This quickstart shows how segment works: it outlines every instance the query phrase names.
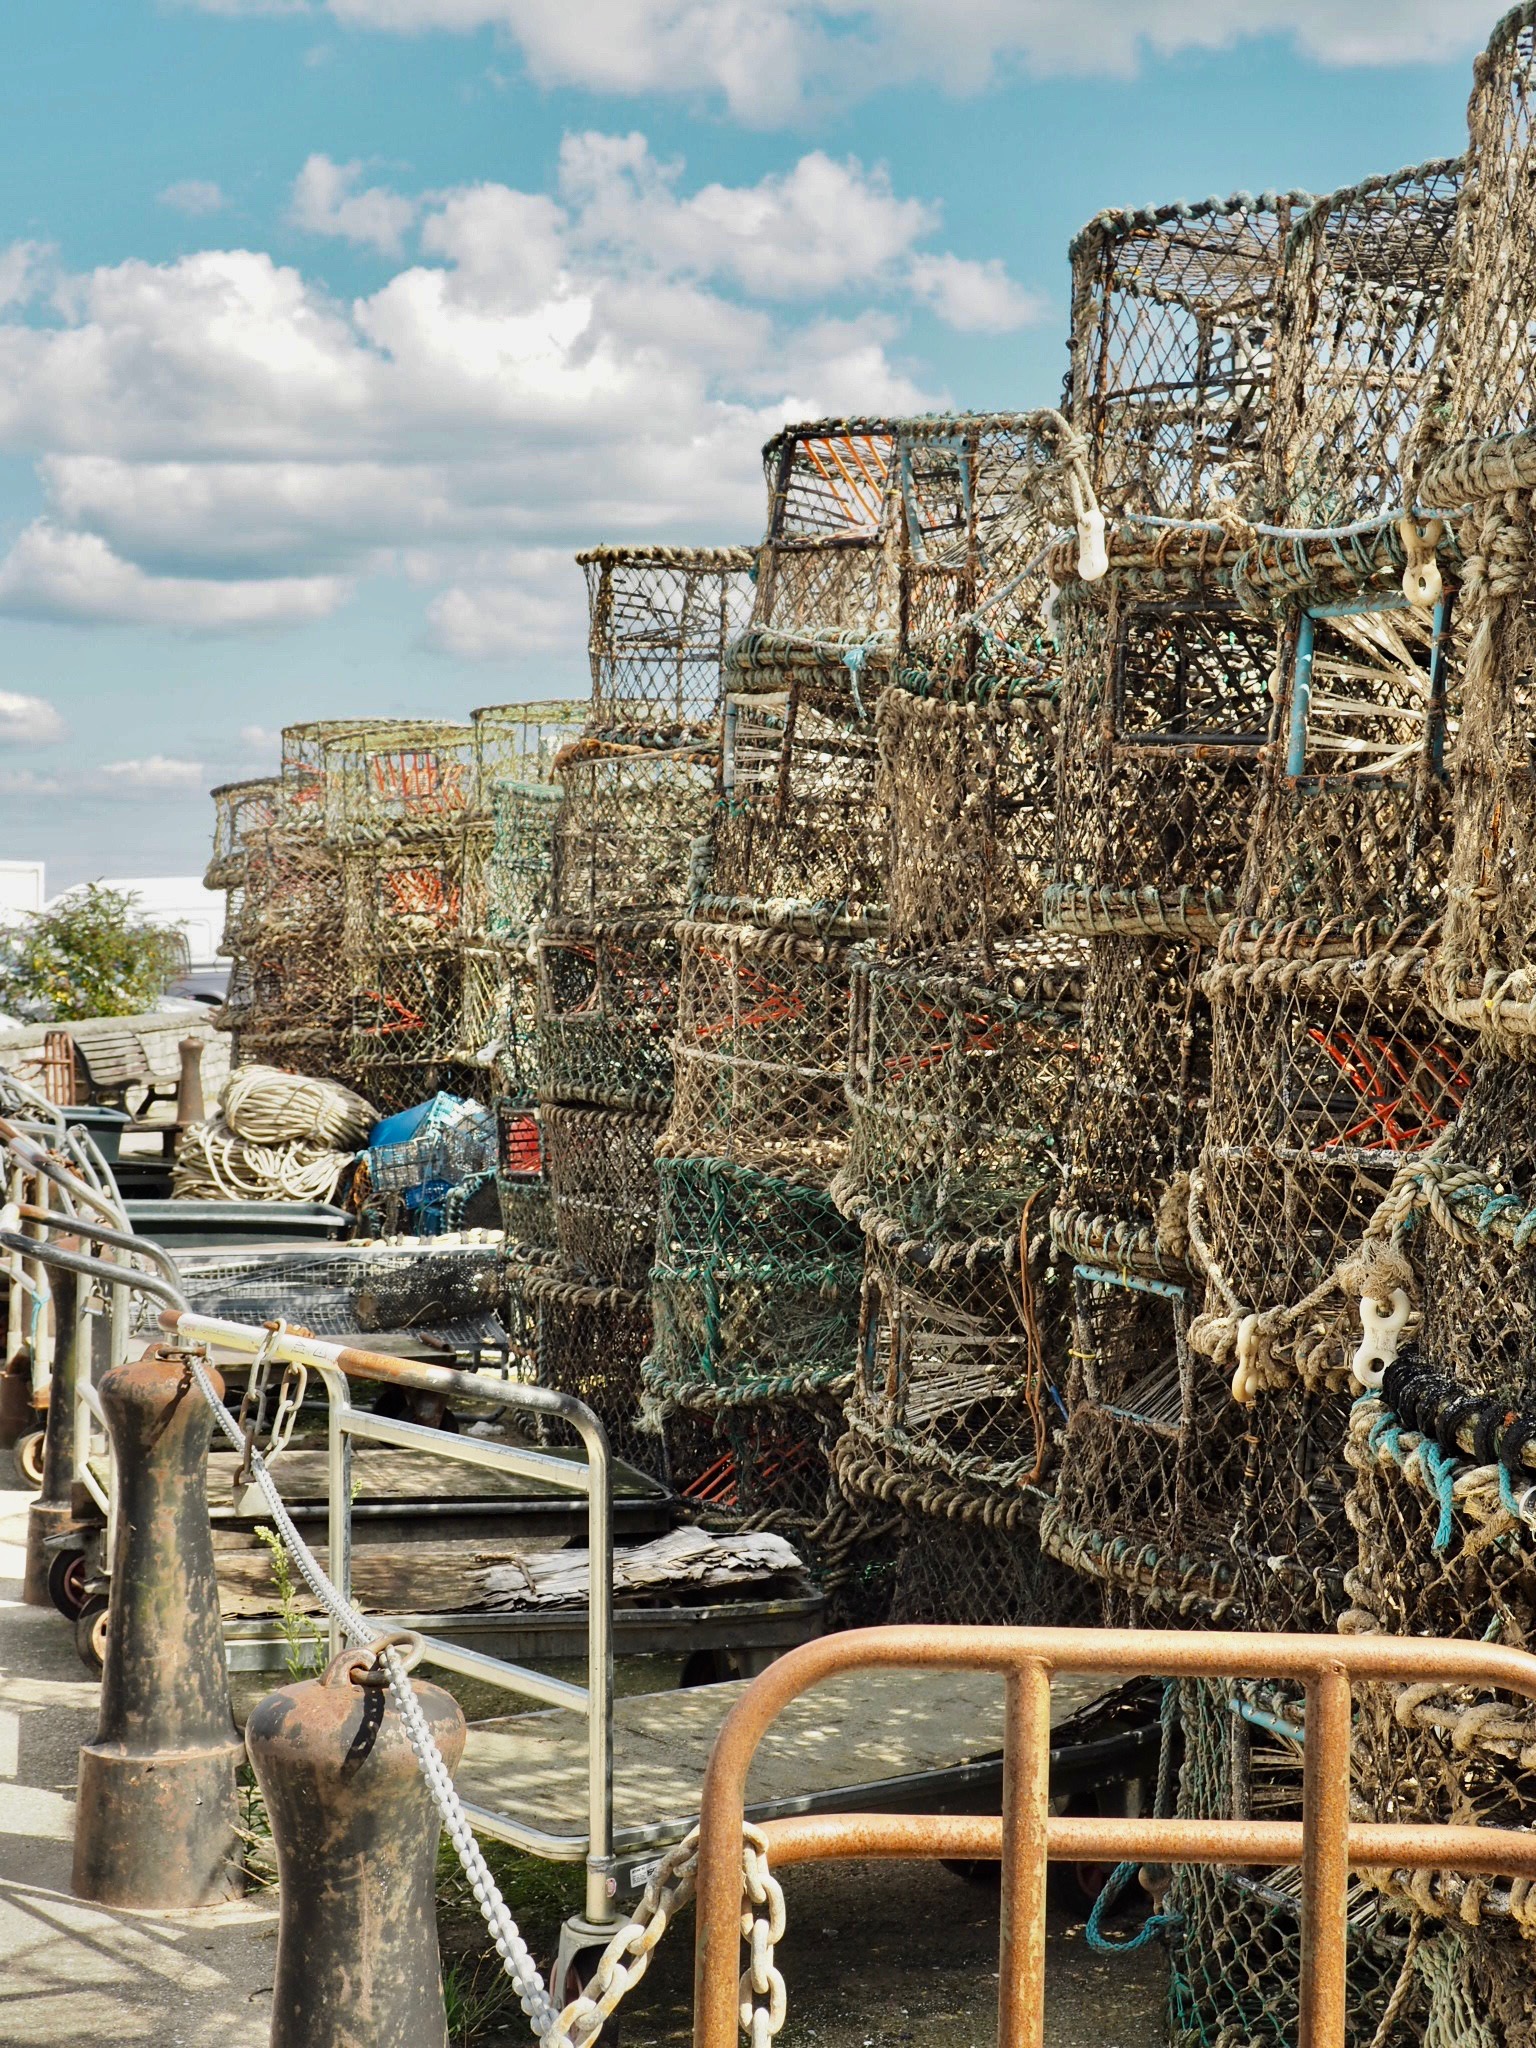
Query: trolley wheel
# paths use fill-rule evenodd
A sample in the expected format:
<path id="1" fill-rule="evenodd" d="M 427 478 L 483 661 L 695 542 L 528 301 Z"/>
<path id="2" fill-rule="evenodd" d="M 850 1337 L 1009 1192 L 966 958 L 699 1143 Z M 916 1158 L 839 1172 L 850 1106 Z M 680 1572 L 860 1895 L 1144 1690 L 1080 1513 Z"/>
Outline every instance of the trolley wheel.
<path id="1" fill-rule="evenodd" d="M 75 1620 L 75 1640 L 77 1652 L 88 1672 L 97 1677 L 103 1675 L 108 1621 L 108 1603 L 105 1595 L 95 1593 L 86 1600 Z"/>
<path id="2" fill-rule="evenodd" d="M 40 1489 L 43 1481 L 45 1444 L 45 1430 L 39 1429 L 27 1432 L 18 1438 L 13 1449 L 17 1466 L 24 1480 L 35 1490 Z"/>
<path id="3" fill-rule="evenodd" d="M 557 2012 L 581 1996 L 604 1951 L 601 1944 L 577 1950 L 566 1965 L 561 1982 L 557 1959 L 549 1974 L 549 1994 Z M 622 2048 L 624 2014 L 621 2008 L 603 2022 L 601 2038 L 605 2048 Z"/>
<path id="4" fill-rule="evenodd" d="M 55 1608 L 67 1620 L 74 1622 L 81 1612 L 86 1600 L 87 1574 L 86 1560 L 83 1551 L 64 1549 L 55 1553 L 49 1565 L 48 1578 L 48 1591 Z"/>

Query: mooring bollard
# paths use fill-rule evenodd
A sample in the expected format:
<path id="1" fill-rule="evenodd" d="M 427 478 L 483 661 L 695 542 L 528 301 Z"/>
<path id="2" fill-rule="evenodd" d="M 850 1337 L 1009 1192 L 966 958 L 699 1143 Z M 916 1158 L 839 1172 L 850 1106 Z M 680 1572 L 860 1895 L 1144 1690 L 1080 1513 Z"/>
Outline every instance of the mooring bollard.
<path id="1" fill-rule="evenodd" d="M 29 1509 L 22 1600 L 27 1604 L 46 1607 L 52 1604 L 48 1584 L 52 1540 L 67 1534 L 75 1526 L 72 1499 L 76 1442 L 76 1395 L 78 1374 L 82 1368 L 83 1334 L 80 1306 L 81 1283 L 77 1275 L 57 1268 L 49 1272 L 55 1327 L 54 1353 L 43 1442 L 43 1470 L 41 1490 Z M 63 1248 L 76 1252 L 82 1248 L 78 1240 L 66 1237 L 57 1240 Z"/>
<path id="2" fill-rule="evenodd" d="M 279 1688 L 259 1702 L 248 1719 L 246 1745 L 271 1820 L 279 1870 L 280 1904 L 270 2048 L 446 2048 L 447 2031 L 436 1928 L 434 1872 L 440 1824 L 399 1712 L 370 1650 L 349 1650 L 334 1659 L 322 1677 Z M 415 1688 L 423 1713 L 451 1772 L 462 1756 L 466 1730 L 462 1710 L 446 1691 L 425 1683 Z"/>
<path id="3" fill-rule="evenodd" d="M 117 1506 L 99 1735 L 81 1750 L 73 1878 L 75 1896 L 114 1906 L 171 1909 L 216 1903 L 238 1891 L 235 1772 L 243 1751 L 231 1714 L 206 1494 L 206 1463 L 213 1417 L 190 1372 L 188 1354 L 163 1345 L 105 1374 L 98 1391 L 115 1455 Z"/>

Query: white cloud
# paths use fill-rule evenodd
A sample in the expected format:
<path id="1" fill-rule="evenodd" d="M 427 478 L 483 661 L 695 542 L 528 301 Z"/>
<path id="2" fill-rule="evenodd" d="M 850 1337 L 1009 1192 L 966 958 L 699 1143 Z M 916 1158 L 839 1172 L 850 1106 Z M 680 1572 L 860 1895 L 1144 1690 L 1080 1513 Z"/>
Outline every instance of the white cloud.
<path id="1" fill-rule="evenodd" d="M 0 767 L 0 796 L 26 798 L 54 796 L 63 793 L 64 784 L 56 777 L 25 768 L 15 769 Z"/>
<path id="2" fill-rule="evenodd" d="M 227 203 L 221 188 L 216 182 L 198 179 L 187 179 L 169 185 L 159 193 L 160 203 L 192 217 L 205 217 L 219 212 Z"/>
<path id="3" fill-rule="evenodd" d="M 917 253 L 912 260 L 907 275 L 913 293 L 932 307 L 945 323 L 960 332 L 1005 333 L 1039 322 L 1047 312 L 1045 300 L 1024 290 L 1010 277 L 1000 260 L 974 261 L 948 253 Z"/>
<path id="4" fill-rule="evenodd" d="M 24 304 L 34 297 L 40 288 L 54 253 L 48 246 L 34 241 L 22 240 L 0 250 L 0 308 Z"/>
<path id="5" fill-rule="evenodd" d="M 239 740 L 241 747 L 249 753 L 276 753 L 281 749 L 281 728 L 268 728 L 254 724 L 244 726 L 240 729 Z"/>
<path id="6" fill-rule="evenodd" d="M 54 705 L 39 696 L 0 689 L 0 745 L 19 746 L 45 745 L 66 738 L 67 730 L 64 720 Z"/>
<path id="7" fill-rule="evenodd" d="M 430 602 L 427 615 L 431 640 L 447 652 L 473 661 L 535 654 L 580 654 L 586 638 L 586 603 L 581 579 L 571 573 L 570 556 L 553 549 L 481 550 L 457 564 L 458 578 Z M 434 564 L 411 565 L 431 575 Z"/>
<path id="8" fill-rule="evenodd" d="M 415 220 L 418 203 L 380 186 L 357 190 L 364 169 L 360 162 L 338 165 L 321 153 L 309 156 L 293 185 L 291 219 L 303 230 L 319 235 L 340 237 L 355 244 L 370 246 L 387 255 L 399 255 L 405 235 Z"/>
<path id="9" fill-rule="evenodd" d="M 1321 63 L 1367 66 L 1438 60 L 1473 49 L 1485 40 L 1494 14 L 1427 0 L 1225 0 L 948 0 L 940 7 L 927 0 L 322 0 L 333 18 L 352 25 L 402 33 L 500 28 L 515 41 L 536 83 L 624 95 L 717 95 L 738 118 L 765 125 L 789 119 L 811 105 L 840 101 L 890 85 L 931 84 L 952 92 L 973 92 L 1020 68 L 1044 75 L 1130 75 L 1146 54 L 1220 48 L 1262 35 L 1284 38 Z M 273 0 L 192 0 L 218 12 L 273 11 Z"/>
<path id="10" fill-rule="evenodd" d="M 125 795 L 153 794 L 159 792 L 203 790 L 207 787 L 206 769 L 201 762 L 155 754 L 144 758 L 119 760 L 102 764 L 96 772 L 103 793 Z"/>
<path id="11" fill-rule="evenodd" d="M 28 526 L 0 565 L 0 612 L 92 623 L 148 624 L 188 630 L 217 631 L 297 622 L 322 617 L 335 609 L 346 592 L 338 579 L 322 577 L 231 581 L 153 575 L 116 555 L 99 535 L 65 531 L 43 519 Z"/>

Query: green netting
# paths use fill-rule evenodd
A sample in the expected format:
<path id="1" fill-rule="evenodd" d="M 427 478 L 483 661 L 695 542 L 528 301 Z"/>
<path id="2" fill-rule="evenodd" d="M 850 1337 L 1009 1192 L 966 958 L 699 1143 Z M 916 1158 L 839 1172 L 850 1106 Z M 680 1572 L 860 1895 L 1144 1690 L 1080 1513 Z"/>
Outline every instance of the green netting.
<path id="1" fill-rule="evenodd" d="M 721 1159 L 661 1156 L 655 1164 L 661 1191 L 653 1276 L 654 1346 L 646 1365 L 646 1386 L 661 1405 L 713 1411 L 839 1395 L 851 1380 L 857 1340 L 863 1244 L 859 1231 L 839 1216 L 826 1192 L 813 1181 L 785 1179 Z"/>
<path id="2" fill-rule="evenodd" d="M 1529 1946 L 1503 1930 L 1475 1926 L 1445 1929 L 1421 1944 L 1416 1967 L 1424 1989 L 1422 2048 L 1524 2048 L 1536 2035 L 1536 1968 Z"/>
<path id="3" fill-rule="evenodd" d="M 672 1091 L 671 1043 L 676 1021 L 680 949 L 670 920 L 640 920 L 603 925 L 551 921 L 540 929 L 535 942 L 538 974 L 537 1029 L 539 1084 L 545 1099 L 624 1109 L 665 1108 Z"/>

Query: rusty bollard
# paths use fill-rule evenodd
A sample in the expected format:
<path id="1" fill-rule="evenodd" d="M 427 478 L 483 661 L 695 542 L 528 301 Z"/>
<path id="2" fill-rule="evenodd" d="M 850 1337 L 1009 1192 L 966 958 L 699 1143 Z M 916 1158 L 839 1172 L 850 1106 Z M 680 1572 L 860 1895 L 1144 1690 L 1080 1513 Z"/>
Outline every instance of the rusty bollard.
<path id="1" fill-rule="evenodd" d="M 206 1494 L 206 1462 L 213 1419 L 181 1350 L 159 1346 L 103 1375 L 99 1391 L 115 1459 L 118 1508 L 98 1736 L 81 1750 L 73 1878 L 75 1896 L 112 1906 L 173 1909 L 216 1903 L 236 1892 L 236 1769 L 243 1751 L 231 1714 Z"/>
<path id="2" fill-rule="evenodd" d="M 446 2048 L 447 2032 L 436 1927 L 434 1878 L 439 1820 L 409 1742 L 405 1725 L 370 1651 L 342 1651 L 321 1678 L 282 1687 L 262 1699 L 248 1717 L 246 1745 L 273 1828 L 281 1893 L 270 2048 Z M 450 1772 L 463 1754 L 465 1719 L 455 1700 L 441 1688 L 421 1683 L 416 1695 Z"/>
<path id="3" fill-rule="evenodd" d="M 77 1376 L 82 1367 L 82 1331 L 79 1316 L 80 1278 L 60 1268 L 49 1273 L 56 1333 L 43 1444 L 43 1474 L 40 1492 L 29 1508 L 22 1601 L 33 1606 L 49 1607 L 50 1540 L 68 1534 L 73 1527 L 72 1493 L 76 1443 L 76 1408 Z M 67 1250 L 80 1251 L 79 1240 L 66 1237 L 57 1241 Z"/>

